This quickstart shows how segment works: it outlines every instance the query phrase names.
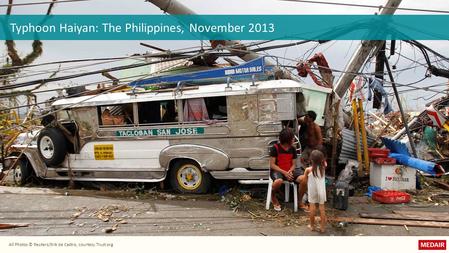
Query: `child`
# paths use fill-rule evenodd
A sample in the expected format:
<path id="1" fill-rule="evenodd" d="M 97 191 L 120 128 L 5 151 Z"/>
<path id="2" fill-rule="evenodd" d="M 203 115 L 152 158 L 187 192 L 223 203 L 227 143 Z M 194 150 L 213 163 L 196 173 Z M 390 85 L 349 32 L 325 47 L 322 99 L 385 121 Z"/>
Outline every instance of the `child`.
<path id="1" fill-rule="evenodd" d="M 308 200 L 310 205 L 310 225 L 308 226 L 313 232 L 315 229 L 315 216 L 316 206 L 318 203 L 320 214 L 320 232 L 324 234 L 326 227 L 326 221 L 325 208 L 324 204 L 326 201 L 325 173 L 325 162 L 324 155 L 320 150 L 315 150 L 311 152 L 310 158 L 312 166 L 306 169 L 304 174 L 307 179 L 308 196 Z"/>
<path id="2" fill-rule="evenodd" d="M 304 172 L 306 168 L 310 167 L 310 159 L 311 151 L 313 150 L 307 149 L 301 153 L 300 164 L 300 169 L 296 170 L 295 171 L 294 175 L 297 176 L 296 180 L 295 180 L 299 187 L 299 191 L 298 198 L 299 208 L 300 208 L 306 212 L 308 212 L 308 207 L 303 201 L 304 194 L 307 192 L 307 178 Z"/>
<path id="3" fill-rule="evenodd" d="M 297 180 L 293 174 L 296 167 L 296 159 L 297 157 L 296 150 L 293 146 L 294 138 L 294 132 L 290 129 L 286 128 L 281 131 L 279 135 L 279 139 L 280 143 L 273 146 L 270 150 L 270 176 L 273 181 L 272 188 L 272 202 L 275 210 L 280 212 L 281 207 L 277 198 L 276 197 L 276 192 L 278 192 L 283 183 L 284 179 L 292 182 Z"/>

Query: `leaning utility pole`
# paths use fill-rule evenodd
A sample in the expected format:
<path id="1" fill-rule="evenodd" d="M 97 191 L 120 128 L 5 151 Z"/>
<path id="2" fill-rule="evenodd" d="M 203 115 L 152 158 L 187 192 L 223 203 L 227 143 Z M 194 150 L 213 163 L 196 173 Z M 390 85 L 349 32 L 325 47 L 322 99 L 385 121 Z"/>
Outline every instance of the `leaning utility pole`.
<path id="1" fill-rule="evenodd" d="M 181 3 L 176 0 L 146 0 L 150 2 L 161 9 L 161 10 L 172 15 L 196 15 L 196 13 Z M 221 44 L 226 47 L 233 47 L 236 49 L 235 52 L 230 48 L 231 53 L 235 53 L 239 57 L 245 61 L 250 61 L 256 59 L 260 57 L 258 54 L 246 51 L 246 52 L 239 51 L 236 46 L 240 44 L 239 41 L 231 40 L 224 41 L 210 41 L 214 45 Z M 269 62 L 265 58 L 266 64 L 271 65 L 276 65 Z M 246 50 L 244 47 L 242 50 Z"/>
<path id="2" fill-rule="evenodd" d="M 356 73 L 360 71 L 361 68 L 370 54 L 374 50 L 376 52 L 381 49 L 385 42 L 386 41 L 372 41 L 364 40 L 358 48 L 349 62 L 345 70 L 344 74 L 340 77 L 335 86 L 334 90 L 338 97 L 342 98 L 350 86 L 352 80 L 356 77 Z M 380 15 L 393 15 L 400 4 L 403 0 L 389 0 L 385 6 L 387 8 L 383 8 Z"/>

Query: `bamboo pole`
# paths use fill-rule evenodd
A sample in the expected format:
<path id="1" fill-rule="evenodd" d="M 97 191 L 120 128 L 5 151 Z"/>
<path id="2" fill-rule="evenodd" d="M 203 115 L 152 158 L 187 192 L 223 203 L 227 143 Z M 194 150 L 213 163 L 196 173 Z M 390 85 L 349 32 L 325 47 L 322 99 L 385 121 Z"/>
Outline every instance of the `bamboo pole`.
<path id="1" fill-rule="evenodd" d="M 362 157 L 360 143 L 360 137 L 359 120 L 358 116 L 357 103 L 355 99 L 353 99 L 352 104 L 353 113 L 354 121 L 354 129 L 356 140 L 357 159 L 358 161 L 358 173 L 360 177 L 362 174 L 363 165 L 362 162 Z"/>
<path id="2" fill-rule="evenodd" d="M 358 103 L 360 112 L 360 125 L 362 136 L 363 151 L 364 159 L 364 170 L 365 170 L 367 174 L 369 174 L 370 168 L 369 156 L 368 151 L 367 135 L 365 127 L 365 120 L 364 116 L 363 103 L 361 99 L 358 99 Z"/>

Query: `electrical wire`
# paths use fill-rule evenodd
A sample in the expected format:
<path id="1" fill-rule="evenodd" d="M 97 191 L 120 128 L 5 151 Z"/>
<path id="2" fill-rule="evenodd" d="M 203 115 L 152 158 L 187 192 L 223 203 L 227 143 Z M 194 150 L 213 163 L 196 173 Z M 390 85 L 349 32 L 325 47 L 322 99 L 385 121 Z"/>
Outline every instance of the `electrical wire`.
<path id="1" fill-rule="evenodd" d="M 69 3 L 80 2 L 93 1 L 91 0 L 60 0 L 57 2 L 50 1 L 44 2 L 30 2 L 22 3 L 4 4 L 0 4 L 0 7 L 8 7 L 23 6 L 40 5 L 56 4 L 63 3 Z"/>
<path id="2" fill-rule="evenodd" d="M 278 1 L 295 2 L 301 3 L 318 4 L 326 5 L 341 6 L 355 7 L 366 8 L 374 8 L 379 10 L 384 9 L 401 10 L 419 12 L 427 12 L 440 13 L 449 14 L 449 11 L 442 10 L 428 9 L 409 8 L 399 7 L 391 7 L 379 5 L 379 6 L 374 5 L 358 4 L 343 3 L 335 2 L 314 1 L 310 0 L 280 0 Z"/>
<path id="3" fill-rule="evenodd" d="M 62 108 L 52 110 L 42 115 L 30 119 L 30 121 L 41 119 L 47 116 L 61 111 L 66 110 L 75 106 L 83 103 L 99 96 L 110 92 L 124 87 L 128 85 L 128 83 L 120 85 L 111 87 L 111 88 L 100 93 L 86 98 L 76 102 L 76 103 L 65 106 L 60 107 Z M 200 57 L 206 54 L 207 54 L 208 51 L 205 51 L 183 60 L 185 61 L 182 62 L 187 62 L 197 57 Z M 158 71 L 158 72 L 146 75 L 147 76 L 151 76 L 162 72 L 168 69 L 174 67 L 172 66 L 165 68 Z M 12 127 L 1 130 L 4 131 L 8 131 L 18 127 L 24 127 L 24 123 Z M 133 82 L 139 81 L 144 79 L 146 77 L 143 77 L 133 80 Z M 217 49 L 211 49 L 209 51 L 213 51 Z M 181 65 L 181 63 L 177 63 L 176 65 Z"/>

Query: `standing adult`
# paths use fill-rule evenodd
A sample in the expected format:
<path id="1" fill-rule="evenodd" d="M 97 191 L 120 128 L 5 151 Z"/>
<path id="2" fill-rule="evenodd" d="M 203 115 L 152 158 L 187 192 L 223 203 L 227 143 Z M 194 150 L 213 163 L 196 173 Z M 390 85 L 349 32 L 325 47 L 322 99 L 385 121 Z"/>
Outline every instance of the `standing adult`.
<path id="1" fill-rule="evenodd" d="M 309 154 L 314 150 L 319 150 L 323 149 L 323 140 L 320 126 L 314 122 L 316 121 L 317 115 L 314 111 L 307 111 L 307 112 L 303 119 L 298 119 L 298 124 L 300 125 L 299 134 L 298 134 L 302 149 L 302 158 L 301 162 L 309 160 Z M 301 175 L 295 180 L 299 185 L 299 190 L 298 199 L 299 207 L 305 210 L 309 209 L 302 202 L 304 194 L 307 190 L 307 176 Z M 308 164 L 301 164 L 304 168 L 308 166 Z"/>

